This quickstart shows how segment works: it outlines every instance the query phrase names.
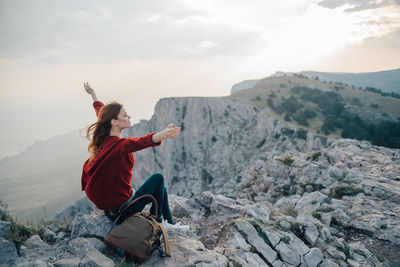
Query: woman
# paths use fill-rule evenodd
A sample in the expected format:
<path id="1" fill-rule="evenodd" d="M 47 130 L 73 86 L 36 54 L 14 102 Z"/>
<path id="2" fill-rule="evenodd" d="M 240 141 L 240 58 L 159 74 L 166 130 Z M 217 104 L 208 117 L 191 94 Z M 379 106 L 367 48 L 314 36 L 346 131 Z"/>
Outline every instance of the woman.
<path id="1" fill-rule="evenodd" d="M 100 209 L 105 211 L 105 215 L 113 221 L 117 219 L 117 224 L 121 223 L 124 219 L 137 212 L 141 211 L 150 201 L 147 199 L 140 200 L 133 205 L 118 219 L 119 214 L 118 210 L 126 205 L 133 199 L 146 194 L 150 194 L 154 196 L 158 204 L 158 221 L 161 222 L 163 217 L 170 224 L 174 224 L 169 207 L 167 192 L 164 186 L 164 179 L 161 173 L 155 173 L 135 192 L 131 186 L 132 172 L 135 160 L 132 153 L 146 148 L 160 145 L 162 140 L 176 138 L 180 133 L 180 127 L 173 127 L 172 123 L 163 131 L 156 133 L 150 133 L 144 136 L 136 138 L 132 137 L 124 138 L 120 138 L 122 131 L 127 128 L 131 127 L 130 117 L 122 105 L 116 102 L 112 102 L 105 105 L 98 100 L 94 90 L 90 87 L 88 83 L 84 83 L 84 87 L 87 93 L 91 95 L 94 101 L 93 105 L 98 118 L 97 122 L 89 126 L 87 130 L 87 137 L 90 141 L 88 149 L 90 153 L 90 158 L 84 163 L 82 175 L 82 188 L 86 193 L 89 199 Z M 154 207 L 149 211 L 154 212 Z"/>

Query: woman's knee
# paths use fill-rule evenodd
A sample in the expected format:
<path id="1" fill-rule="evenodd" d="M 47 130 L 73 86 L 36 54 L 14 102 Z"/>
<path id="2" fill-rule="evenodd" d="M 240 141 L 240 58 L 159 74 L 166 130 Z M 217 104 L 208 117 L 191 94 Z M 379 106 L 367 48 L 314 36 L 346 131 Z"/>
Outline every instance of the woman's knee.
<path id="1" fill-rule="evenodd" d="M 154 173 L 151 177 L 152 181 L 156 184 L 164 187 L 164 178 L 162 174 L 160 173 Z"/>

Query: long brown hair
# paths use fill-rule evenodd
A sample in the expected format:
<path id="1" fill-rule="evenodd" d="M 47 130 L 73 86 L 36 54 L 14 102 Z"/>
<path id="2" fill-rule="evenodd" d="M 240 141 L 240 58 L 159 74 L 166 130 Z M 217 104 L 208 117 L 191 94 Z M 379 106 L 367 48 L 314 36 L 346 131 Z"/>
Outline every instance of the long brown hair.
<path id="1" fill-rule="evenodd" d="M 90 154 L 89 162 L 93 162 L 96 158 L 102 149 L 105 137 L 110 135 L 111 127 L 111 119 L 118 119 L 118 115 L 123 105 L 114 101 L 110 103 L 103 106 L 100 110 L 98 114 L 98 120 L 94 123 L 89 126 L 87 130 L 86 137 L 90 142 L 89 147 L 88 145 L 88 150 Z"/>

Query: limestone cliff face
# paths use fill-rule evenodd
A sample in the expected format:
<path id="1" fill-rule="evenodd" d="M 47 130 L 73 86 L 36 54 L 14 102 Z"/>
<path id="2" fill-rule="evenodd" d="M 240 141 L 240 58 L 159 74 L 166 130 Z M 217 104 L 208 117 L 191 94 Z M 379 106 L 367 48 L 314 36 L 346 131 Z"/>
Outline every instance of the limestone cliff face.
<path id="1" fill-rule="evenodd" d="M 136 161 L 133 176 L 134 185 L 138 186 L 154 172 L 163 172 L 170 192 L 181 196 L 190 197 L 206 190 L 232 197 L 236 196 L 235 186 L 241 181 L 244 172 L 254 160 L 281 154 L 290 151 L 301 151 L 306 152 L 318 149 L 328 144 L 326 138 L 308 134 L 301 130 L 289 127 L 268 114 L 268 110 L 262 110 L 252 105 L 239 102 L 224 98 L 204 98 L 189 97 L 185 98 L 170 98 L 162 99 L 157 103 L 153 117 L 148 121 L 142 121 L 124 132 L 124 137 L 145 135 L 149 132 L 163 130 L 170 122 L 182 127 L 181 135 L 176 140 L 167 140 L 159 147 L 148 149 L 135 153 Z"/>

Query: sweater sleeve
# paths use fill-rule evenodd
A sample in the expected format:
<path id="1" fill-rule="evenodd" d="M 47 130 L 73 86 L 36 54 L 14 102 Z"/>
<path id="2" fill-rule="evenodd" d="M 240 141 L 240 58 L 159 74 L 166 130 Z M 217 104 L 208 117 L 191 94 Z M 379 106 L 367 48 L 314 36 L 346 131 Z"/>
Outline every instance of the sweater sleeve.
<path id="1" fill-rule="evenodd" d="M 132 137 L 124 138 L 124 139 L 121 144 L 121 154 L 131 153 L 134 152 L 150 147 L 158 146 L 162 143 L 161 142 L 157 143 L 153 143 L 152 138 L 152 137 L 155 133 L 153 132 L 141 137 Z"/>
<path id="2" fill-rule="evenodd" d="M 93 106 L 95 110 L 96 114 L 96 115 L 98 118 L 98 114 L 100 110 L 104 105 L 101 101 L 94 101 Z"/>

